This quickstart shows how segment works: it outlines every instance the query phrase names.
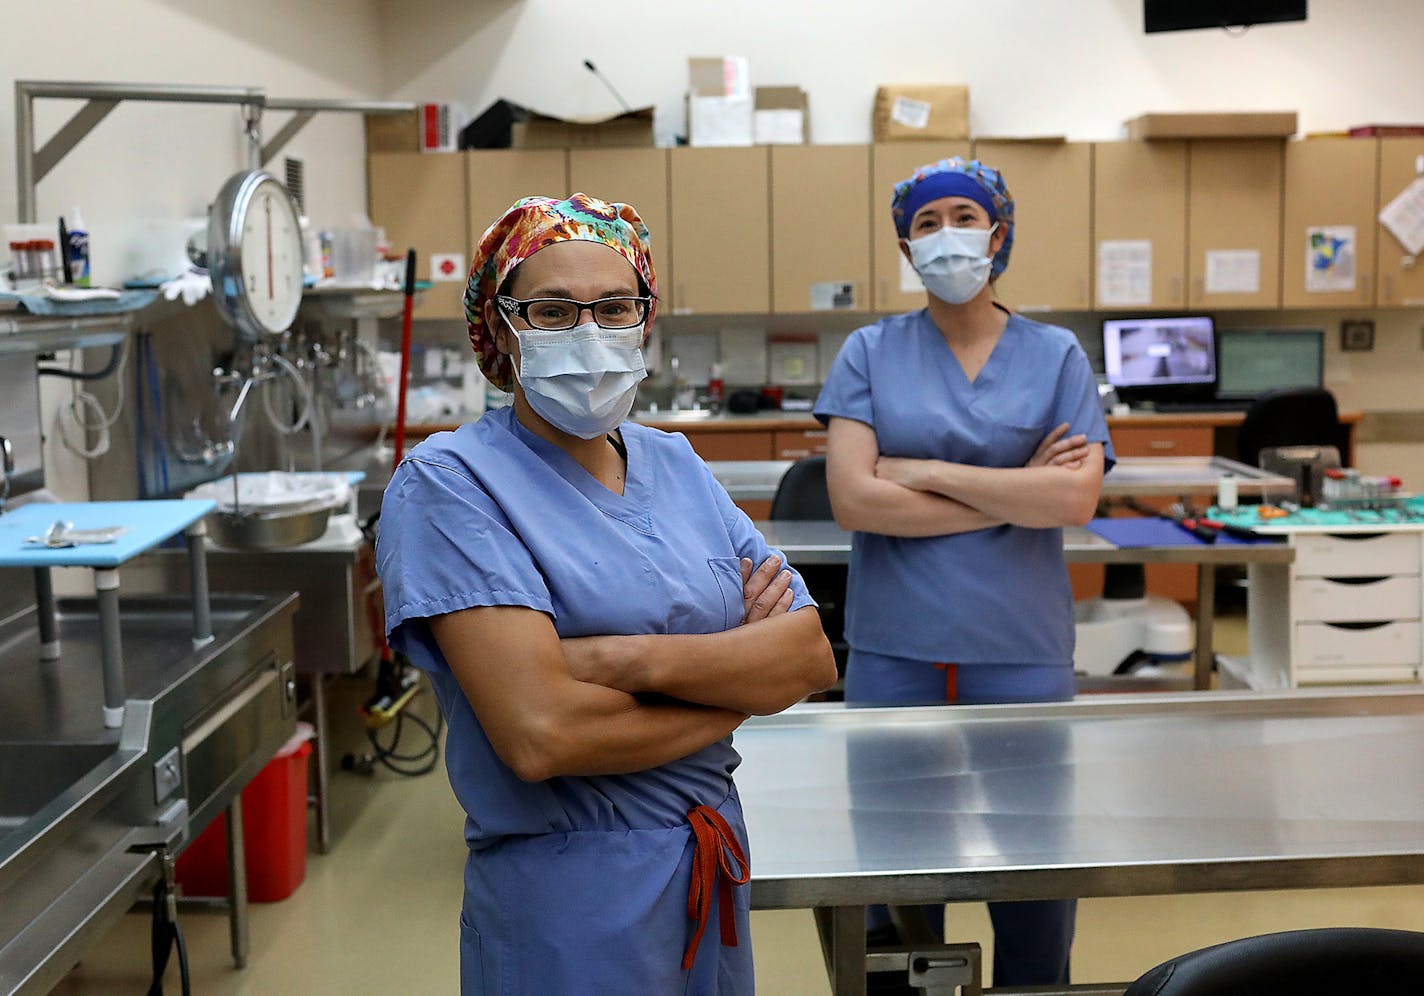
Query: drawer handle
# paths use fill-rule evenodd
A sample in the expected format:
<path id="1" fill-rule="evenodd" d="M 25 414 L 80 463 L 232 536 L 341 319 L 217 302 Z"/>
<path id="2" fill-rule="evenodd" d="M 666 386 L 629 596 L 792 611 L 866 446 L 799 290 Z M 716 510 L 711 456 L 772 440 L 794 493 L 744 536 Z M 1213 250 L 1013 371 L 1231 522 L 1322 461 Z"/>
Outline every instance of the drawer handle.
<path id="1" fill-rule="evenodd" d="M 1383 620 L 1381 621 L 1325 622 L 1321 624 L 1331 628 L 1355 631 L 1364 631 L 1377 629 L 1394 624 L 1395 620 Z"/>
<path id="2" fill-rule="evenodd" d="M 1389 534 L 1381 532 L 1373 533 L 1323 534 L 1328 536 L 1333 540 L 1352 542 L 1366 541 L 1380 538 Z"/>
<path id="3" fill-rule="evenodd" d="M 1171 440 L 1153 440 L 1149 442 L 1149 448 L 1156 450 L 1171 450 L 1176 448 L 1176 442 Z"/>
<path id="4" fill-rule="evenodd" d="M 1350 577 L 1325 577 L 1321 580 L 1338 585 L 1360 586 L 1377 584 L 1390 580 L 1390 576 Z"/>

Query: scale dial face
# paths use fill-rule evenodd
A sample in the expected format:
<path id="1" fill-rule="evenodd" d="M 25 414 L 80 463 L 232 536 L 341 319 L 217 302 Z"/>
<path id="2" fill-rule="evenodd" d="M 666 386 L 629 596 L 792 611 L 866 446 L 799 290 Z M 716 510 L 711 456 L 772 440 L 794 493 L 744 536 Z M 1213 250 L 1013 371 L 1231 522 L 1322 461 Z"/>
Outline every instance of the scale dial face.
<path id="1" fill-rule="evenodd" d="M 291 327 L 303 294 L 303 243 L 297 211 L 284 186 L 265 171 L 255 170 L 236 175 L 227 182 L 211 210 L 209 228 L 209 256 L 216 300 L 222 316 L 250 339 L 281 334 Z"/>

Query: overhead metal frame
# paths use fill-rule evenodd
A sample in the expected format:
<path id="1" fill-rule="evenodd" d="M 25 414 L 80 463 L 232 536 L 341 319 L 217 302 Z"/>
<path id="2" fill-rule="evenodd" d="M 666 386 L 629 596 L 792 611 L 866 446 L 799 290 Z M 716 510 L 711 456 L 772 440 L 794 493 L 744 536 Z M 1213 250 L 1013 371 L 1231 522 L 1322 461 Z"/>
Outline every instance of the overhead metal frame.
<path id="1" fill-rule="evenodd" d="M 86 136 L 123 101 L 239 105 L 243 108 L 249 165 L 254 169 L 271 160 L 317 113 L 327 111 L 369 114 L 395 114 L 415 110 L 414 103 L 331 99 L 269 98 L 259 87 L 202 87 L 175 85 L 16 80 L 15 87 L 17 177 L 19 222 L 36 221 L 36 186 Z M 85 104 L 38 150 L 34 132 L 34 103 L 36 99 L 85 100 Z M 280 127 L 270 142 L 262 142 L 261 119 L 264 110 L 292 111 L 294 115 Z"/>

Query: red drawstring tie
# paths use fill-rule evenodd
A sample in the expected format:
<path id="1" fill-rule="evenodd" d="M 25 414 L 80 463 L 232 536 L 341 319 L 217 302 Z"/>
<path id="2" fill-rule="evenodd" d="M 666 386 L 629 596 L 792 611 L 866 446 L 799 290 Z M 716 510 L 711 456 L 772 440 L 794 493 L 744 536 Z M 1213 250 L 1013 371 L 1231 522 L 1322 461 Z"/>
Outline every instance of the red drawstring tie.
<path id="1" fill-rule="evenodd" d="M 688 812 L 688 821 L 694 837 L 693 866 L 688 899 L 688 917 L 697 921 L 697 926 L 685 952 L 682 964 L 684 972 L 692 968 L 700 942 L 710 917 L 713 892 L 719 877 L 723 880 L 719 898 L 720 939 L 724 946 L 734 947 L 738 944 L 731 886 L 747 884 L 750 877 L 749 863 L 732 829 L 723 816 L 711 807 L 700 805 Z M 740 871 L 733 871 L 734 862 Z"/>

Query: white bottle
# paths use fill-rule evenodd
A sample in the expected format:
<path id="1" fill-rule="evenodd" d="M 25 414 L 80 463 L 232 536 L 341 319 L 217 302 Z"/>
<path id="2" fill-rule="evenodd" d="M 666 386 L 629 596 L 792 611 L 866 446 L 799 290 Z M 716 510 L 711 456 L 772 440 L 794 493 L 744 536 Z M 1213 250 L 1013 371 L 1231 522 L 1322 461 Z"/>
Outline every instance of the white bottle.
<path id="1" fill-rule="evenodd" d="M 1238 506 L 1238 485 L 1235 476 L 1231 474 L 1225 474 L 1218 483 L 1217 502 L 1217 507 L 1224 511 L 1235 510 Z"/>

